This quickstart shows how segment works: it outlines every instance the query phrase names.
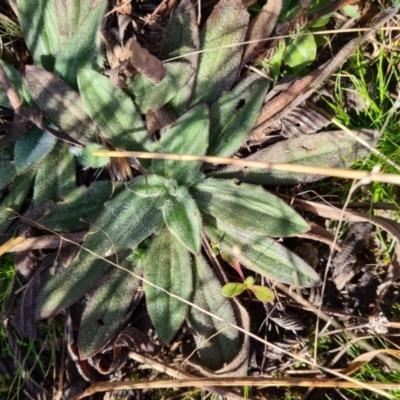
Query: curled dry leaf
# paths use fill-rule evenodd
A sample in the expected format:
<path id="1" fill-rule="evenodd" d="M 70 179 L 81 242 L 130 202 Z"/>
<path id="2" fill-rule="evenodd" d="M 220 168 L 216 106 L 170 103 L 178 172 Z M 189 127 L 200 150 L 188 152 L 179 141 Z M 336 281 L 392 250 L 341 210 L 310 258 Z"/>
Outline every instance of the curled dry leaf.
<path id="1" fill-rule="evenodd" d="M 261 11 L 250 23 L 246 37 L 246 41 L 255 41 L 252 43 L 247 44 L 244 50 L 244 54 L 242 60 L 242 66 L 257 57 L 262 50 L 268 46 L 269 42 L 265 42 L 263 39 L 269 38 L 275 26 L 282 7 L 282 0 L 268 0 L 267 4 L 265 4 Z"/>

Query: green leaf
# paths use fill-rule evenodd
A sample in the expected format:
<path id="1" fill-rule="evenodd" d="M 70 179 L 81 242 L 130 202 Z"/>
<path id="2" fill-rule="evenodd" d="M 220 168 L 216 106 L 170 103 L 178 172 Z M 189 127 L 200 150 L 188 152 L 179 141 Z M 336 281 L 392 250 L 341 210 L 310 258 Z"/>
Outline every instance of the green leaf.
<path id="1" fill-rule="evenodd" d="M 279 198 L 266 191 L 260 187 L 247 184 L 236 185 L 233 181 L 206 179 L 189 188 L 200 209 L 206 213 L 214 216 L 226 224 L 248 231 L 278 237 L 293 236 L 310 230 L 309 226 L 304 219 Z"/>
<path id="2" fill-rule="evenodd" d="M 72 0 L 68 1 L 48 0 L 17 0 L 19 20 L 24 34 L 24 39 L 35 62 L 38 66 L 50 71 L 54 71 L 71 85 L 75 87 L 78 66 L 89 65 L 101 65 L 99 29 L 102 23 L 107 4 L 107 0 Z"/>
<path id="3" fill-rule="evenodd" d="M 132 263 L 126 260 L 127 252 L 118 255 L 119 265 L 129 271 L 122 270 L 115 267 L 103 284 L 96 288 L 90 295 L 81 319 L 78 336 L 78 348 L 81 359 L 89 358 L 104 348 L 104 347 L 114 336 L 116 332 L 124 321 L 132 304 L 133 297 L 141 281 L 127 272 L 130 271 L 138 275 L 142 275 L 143 267 L 138 263 Z"/>
<path id="4" fill-rule="evenodd" d="M 17 0 L 18 14 L 20 24 L 22 28 L 24 40 L 27 45 L 30 54 L 37 65 L 51 71 L 54 66 L 56 56 L 60 50 L 63 39 L 59 33 L 57 27 L 57 20 L 54 7 L 55 1 L 43 0 Z"/>
<path id="5" fill-rule="evenodd" d="M 208 146 L 209 118 L 208 106 L 202 104 L 192 109 L 179 118 L 176 122 L 161 139 L 155 150 L 159 152 L 170 153 L 196 155 L 201 156 L 205 154 Z M 182 186 L 189 186 L 195 181 L 199 179 L 198 172 L 202 162 L 188 162 L 165 160 L 153 160 L 152 164 L 155 173 L 174 179 Z"/>
<path id="6" fill-rule="evenodd" d="M 56 272 L 49 268 L 42 273 L 40 287 L 34 297 L 34 319 L 39 320 L 48 318 L 58 313 L 62 310 L 68 307 L 84 295 L 108 269 L 109 263 L 101 259 L 95 259 L 91 253 L 81 250 L 70 265 L 66 268 L 59 262 L 56 266 Z"/>
<path id="7" fill-rule="evenodd" d="M 331 131 L 308 135 L 303 135 L 299 137 L 279 142 L 257 152 L 244 160 L 262 161 L 276 163 L 290 163 L 331 168 L 349 168 L 355 160 L 366 156 L 370 151 L 349 135 L 342 131 Z M 234 166 L 230 166 L 226 168 L 211 174 L 213 177 L 225 179 L 235 178 L 241 181 L 251 183 L 265 185 L 290 185 L 311 182 L 325 178 L 322 176 L 295 172 L 275 171 L 267 169 L 253 168 L 241 168 Z M 352 132 L 361 138 L 371 144 L 374 142 L 374 132 L 369 130 L 358 131 Z"/>
<path id="8" fill-rule="evenodd" d="M 248 287 L 248 290 L 250 290 L 253 292 L 257 299 L 263 302 L 270 302 L 274 301 L 275 297 L 274 292 L 271 290 L 263 286 L 255 285 L 253 286 Z"/>
<path id="9" fill-rule="evenodd" d="M 95 143 L 88 143 L 85 147 L 76 151 L 77 158 L 80 164 L 86 167 L 95 168 L 100 168 L 104 166 L 109 162 L 110 158 L 107 156 L 94 156 L 92 153 L 95 151 L 108 151 L 109 149 L 99 144 Z"/>
<path id="10" fill-rule="evenodd" d="M 348 5 L 344 7 L 343 6 L 343 11 L 348 17 L 358 19 L 356 18 L 360 18 L 360 14 L 358 10 L 358 6 Z"/>
<path id="11" fill-rule="evenodd" d="M 108 4 L 107 0 L 74 0 L 66 3 L 58 1 L 54 4 L 57 15 L 58 28 L 61 35 L 64 34 L 68 37 L 68 41 L 64 44 L 61 50 L 57 55 L 54 71 L 70 85 L 77 89 L 77 77 L 79 68 L 85 66 L 100 70 L 102 66 L 103 61 L 99 31 L 103 23 L 104 15 Z"/>
<path id="12" fill-rule="evenodd" d="M 86 111 L 85 107 L 78 93 L 56 76 L 51 73 L 33 66 L 26 66 L 25 75 L 28 86 L 35 101 L 38 106 L 56 126 L 79 142 L 83 144 L 90 140 L 95 143 L 97 134 L 97 128 Z"/>
<path id="13" fill-rule="evenodd" d="M 133 79 L 127 81 L 127 91 L 135 97 L 135 102 L 142 113 L 146 113 L 150 109 L 159 109 L 170 101 L 187 83 L 194 72 L 190 64 L 182 62 L 171 62 L 164 65 L 166 69 L 166 75 L 160 83 L 156 84 L 151 81 L 141 74 L 136 74 Z"/>
<path id="14" fill-rule="evenodd" d="M 200 251 L 201 233 L 201 220 L 200 213 L 193 199 L 188 195 L 179 198 L 168 195 L 164 201 L 162 207 L 162 209 L 164 220 L 169 230 L 180 242 L 184 246 L 191 252 L 197 255 Z"/>
<path id="15" fill-rule="evenodd" d="M 188 323 L 195 332 L 194 338 L 198 351 L 205 366 L 212 370 L 217 370 L 234 359 L 240 351 L 241 345 L 240 335 L 238 331 L 227 324 L 231 324 L 238 325 L 230 301 L 221 294 L 221 285 L 216 276 L 202 256 L 196 256 L 195 259 L 193 280 L 194 278 L 193 291 L 191 301 L 199 307 L 222 319 L 222 321 L 216 319 L 191 306 L 188 317 Z"/>
<path id="16" fill-rule="evenodd" d="M 36 177 L 33 197 L 36 205 L 39 205 L 49 200 L 60 201 L 65 193 L 71 190 L 76 186 L 75 169 L 75 163 L 73 155 L 69 151 L 69 147 L 66 143 L 58 142 L 49 155 L 48 155 L 40 166 Z"/>
<path id="17" fill-rule="evenodd" d="M 9 194 L 3 198 L 0 204 L 0 234 L 3 234 L 11 224 L 22 206 L 29 191 L 33 182 L 33 178 L 36 172 L 37 171 L 33 168 L 23 174 L 15 178 L 14 182 L 10 185 Z"/>
<path id="18" fill-rule="evenodd" d="M 169 23 L 165 32 L 165 38 L 161 50 L 161 59 L 165 60 L 176 57 L 181 57 L 178 59 L 189 63 L 194 71 L 197 69 L 199 55 L 197 52 L 199 48 L 199 35 L 195 8 L 190 0 L 182 0 L 177 7 Z M 195 79 L 194 73 L 189 80 L 174 97 L 171 102 L 171 106 L 178 115 L 182 115 L 187 110 L 194 87 Z"/>
<path id="19" fill-rule="evenodd" d="M 232 90 L 228 93 L 222 96 L 210 109 L 210 145 L 207 154 L 223 157 L 228 157 L 241 146 L 258 118 L 262 104 L 269 86 L 269 82 L 263 77 L 261 77 L 257 74 L 253 74 L 243 80 Z"/>
<path id="20" fill-rule="evenodd" d="M 302 69 L 308 65 L 315 60 L 316 56 L 316 45 L 314 35 L 310 34 L 308 35 L 302 35 L 298 37 L 292 41 L 288 44 L 282 58 L 285 63 L 292 68 L 298 70 Z"/>
<path id="21" fill-rule="evenodd" d="M 0 168 L 1 172 L 0 177 L 0 190 L 1 190 L 14 180 L 17 173 L 16 171 L 15 164 L 13 160 L 13 145 L 0 148 Z"/>
<path id="22" fill-rule="evenodd" d="M 157 233 L 162 227 L 164 222 L 161 211 L 158 207 L 159 196 L 151 196 L 145 197 L 135 194 L 128 184 L 127 188 L 113 199 L 106 203 L 103 213 L 94 221 L 84 245 L 95 253 L 103 256 L 107 256 L 118 253 L 123 250 L 129 248 L 135 249 L 137 245 L 153 233 Z"/>
<path id="23" fill-rule="evenodd" d="M 26 84 L 20 72 L 12 65 L 0 59 L 0 65 L 4 68 L 5 73 L 13 87 L 16 91 L 19 98 L 23 103 L 24 106 L 35 106 Z M 6 107 L 11 109 L 12 107 L 2 85 L 0 85 L 0 106 Z"/>
<path id="24" fill-rule="evenodd" d="M 255 272 L 280 282 L 307 287 L 319 286 L 321 281 L 317 273 L 303 260 L 273 239 L 267 236 L 258 234 L 250 231 L 248 232 L 236 228 L 231 225 L 227 225 L 210 216 L 203 216 L 203 224 L 207 234 L 211 240 L 217 243 L 221 250 L 237 258 L 247 268 Z"/>
<path id="25" fill-rule="evenodd" d="M 135 194 L 146 197 L 154 196 L 158 197 L 167 192 L 166 185 L 167 178 L 151 174 L 146 177 L 142 176 L 135 178 L 129 186 L 129 189 L 133 191 Z"/>
<path id="26" fill-rule="evenodd" d="M 59 232 L 72 232 L 85 230 L 89 228 L 90 224 L 104 208 L 104 203 L 110 198 L 114 191 L 112 182 L 108 181 L 93 182 L 90 187 L 81 186 L 64 195 L 62 200 L 54 204 L 47 203 L 40 207 L 34 208 L 24 215 L 27 219 L 27 223 L 37 222 L 44 227 Z M 118 192 L 122 185 L 116 189 Z"/>
<path id="27" fill-rule="evenodd" d="M 243 293 L 246 289 L 246 285 L 242 283 L 235 283 L 231 282 L 224 285 L 221 290 L 221 294 L 225 297 L 236 297 Z"/>
<path id="28" fill-rule="evenodd" d="M 40 163 L 51 151 L 54 147 L 57 140 L 51 135 L 36 127 L 33 127 L 16 141 L 14 153 L 15 155 L 15 166 L 18 174 L 21 174 L 36 164 Z"/>
<path id="29" fill-rule="evenodd" d="M 78 81 L 80 92 L 84 103 L 89 114 L 99 127 L 102 134 L 110 143 L 116 147 L 126 150 L 136 151 L 151 150 L 151 142 L 141 117 L 129 96 L 120 89 L 114 86 L 108 78 L 93 70 L 85 68 L 79 70 Z"/>
<path id="30" fill-rule="evenodd" d="M 245 279 L 244 284 L 246 285 L 246 289 L 247 288 L 253 285 L 255 280 L 254 281 L 254 277 L 250 275 L 251 276 L 249 276 Z"/>
<path id="31" fill-rule="evenodd" d="M 146 280 L 171 293 L 185 300 L 189 300 L 192 292 L 193 283 L 192 280 L 192 271 L 190 255 L 186 249 L 167 229 L 163 229 L 160 234 L 154 238 L 147 253 L 144 276 Z M 181 326 L 186 317 L 188 306 L 187 304 L 144 282 L 144 287 L 147 303 L 147 308 L 151 319 L 158 335 L 163 343 L 169 343 L 173 338 Z"/>
<path id="32" fill-rule="evenodd" d="M 238 70 L 241 64 L 242 46 L 237 44 L 244 41 L 248 26 L 249 19 L 249 15 L 241 0 L 221 0 L 214 8 L 200 34 L 200 47 L 203 51 L 200 55 L 200 59 L 197 72 L 195 89 L 191 103 L 192 107 L 205 101 L 209 106 L 219 99 L 222 93 L 230 89 L 237 77 Z"/>

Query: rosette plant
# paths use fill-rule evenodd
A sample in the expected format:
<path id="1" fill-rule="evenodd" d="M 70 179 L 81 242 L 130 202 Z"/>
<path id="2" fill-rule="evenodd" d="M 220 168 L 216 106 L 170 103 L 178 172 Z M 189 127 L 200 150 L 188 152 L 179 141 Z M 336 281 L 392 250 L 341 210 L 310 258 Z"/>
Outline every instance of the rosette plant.
<path id="1" fill-rule="evenodd" d="M 10 172 L 10 183 L 18 172 L 15 185 L 22 191 L 2 204 L 2 213 L 9 217 L 15 215 L 7 207 L 26 195 L 32 182 L 34 188 L 32 207 L 22 216 L 25 223 L 54 232 L 75 232 L 88 230 L 86 238 L 67 267 L 55 257 L 55 265 L 39 270 L 31 281 L 41 281 L 34 291 L 33 314 L 35 320 L 45 319 L 58 313 L 86 296 L 85 307 L 79 327 L 78 346 L 81 358 L 91 357 L 106 346 L 123 324 L 142 276 L 148 312 L 161 342 L 170 343 L 185 321 L 190 325 L 204 363 L 210 369 L 217 370 L 234 359 L 240 350 L 243 339 L 235 329 L 225 324 L 238 324 L 230 299 L 221 296 L 221 284 L 202 251 L 202 240 L 214 241 L 223 252 L 235 258 L 238 247 L 246 268 L 273 280 L 308 287 L 320 285 L 320 278 L 308 264 L 273 238 L 296 236 L 309 230 L 307 222 L 283 201 L 260 186 L 212 176 L 213 166 L 205 163 L 155 159 L 150 162 L 130 159 L 119 161 L 91 155 L 97 149 L 115 149 L 229 157 L 242 145 L 256 120 L 268 89 L 268 81 L 255 73 L 239 79 L 243 51 L 241 47 L 228 46 L 245 40 L 249 16 L 240 0 L 220 0 L 199 33 L 194 8 L 189 0 L 182 1 L 171 18 L 161 50 L 161 59 L 181 58 L 163 64 L 164 76 L 157 78 L 147 73 L 125 74 L 123 87 L 117 87 L 102 71 L 98 30 L 106 9 L 106 0 L 69 2 L 68 10 L 58 2 L 36 1 L 48 10 L 37 18 L 30 1 L 21 0 L 16 3 L 25 39 L 36 66 L 27 66 L 24 80 L 9 64 L 1 63 L 27 109 L 38 107 L 45 115 L 42 129 L 32 128 L 4 151 L 3 163 L 11 164 L 5 156 L 13 152 L 16 171 Z M 115 176 L 134 174 L 128 182 L 94 181 L 89 186 L 77 185 L 75 178 L 76 163 L 96 169 L 106 165 Z M 150 117 L 163 113 L 173 118 L 159 130 L 159 137 L 149 136 Z M 214 319 L 186 303 L 194 304 L 222 318 L 224 322 Z M 202 342 L 218 332 L 213 341 L 204 346 Z M 205 51 L 200 55 L 185 55 L 200 49 Z M 115 69 L 121 78 L 123 61 Z M 78 41 L 85 32 L 83 43 Z"/>

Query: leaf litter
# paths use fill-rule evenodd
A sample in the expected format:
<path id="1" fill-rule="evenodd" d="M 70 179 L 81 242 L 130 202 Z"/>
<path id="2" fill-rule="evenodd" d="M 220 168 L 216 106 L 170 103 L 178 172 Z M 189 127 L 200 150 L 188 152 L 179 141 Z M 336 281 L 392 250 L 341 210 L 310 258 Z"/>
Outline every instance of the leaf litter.
<path id="1" fill-rule="evenodd" d="M 131 20 L 137 39 L 130 38 L 122 47 L 123 36 L 130 28 L 126 18 L 117 18 L 119 25 L 119 36 L 110 46 L 110 39 L 106 42 L 108 61 L 111 68 L 108 74 L 112 83 L 118 88 L 129 87 L 131 78 L 138 85 L 142 82 L 142 91 L 144 99 L 149 91 L 153 91 L 153 97 L 146 98 L 147 103 L 140 102 L 140 96 L 136 93 L 137 87 L 132 86 L 132 91 L 138 100 L 139 110 L 143 113 L 158 115 L 164 115 L 170 100 L 174 99 L 168 106 L 180 114 L 189 107 L 199 103 L 200 99 L 210 105 L 214 104 L 240 79 L 240 66 L 252 61 L 265 49 L 258 44 L 250 45 L 244 49 L 244 57 L 236 47 L 228 47 L 220 51 L 213 64 L 203 53 L 174 64 L 177 69 L 187 68 L 187 76 L 177 84 L 171 92 L 169 80 L 176 82 L 174 75 L 169 75 L 168 65 L 160 61 L 163 57 L 159 58 L 151 53 L 157 53 L 152 46 L 142 46 L 138 40 L 142 39 L 138 26 L 145 27 L 139 20 Z M 106 274 L 91 288 L 85 299 L 76 304 L 75 311 L 71 306 L 66 313 L 77 312 L 74 317 L 69 315 L 68 354 L 67 358 L 71 367 L 70 376 L 76 376 L 74 369 L 78 369 L 86 381 L 93 382 L 100 381 L 103 374 L 108 380 L 117 370 L 122 377 L 130 373 L 129 354 L 130 350 L 153 354 L 157 352 L 166 355 L 169 362 L 173 362 L 167 343 L 171 338 L 164 339 L 164 345 L 159 340 L 163 335 L 163 327 L 156 327 L 159 337 L 149 329 L 141 330 L 131 324 L 135 319 L 150 320 L 147 312 L 139 311 L 138 304 L 144 304 L 143 298 L 138 298 L 135 305 L 127 304 L 120 317 L 120 325 L 125 320 L 124 327 L 117 335 L 114 329 L 107 330 L 108 323 L 105 313 L 98 317 L 90 311 L 90 306 L 94 309 L 101 308 L 102 301 L 96 302 L 96 296 L 101 296 L 101 280 L 113 275 L 117 283 L 119 271 L 110 272 L 108 265 L 103 263 L 103 269 Z M 349 46 L 338 56 L 306 77 L 292 80 L 287 87 L 277 90 L 283 82 L 280 82 L 264 101 L 260 119 L 251 135 L 247 137 L 247 132 L 238 134 L 240 138 L 249 138 L 251 143 L 263 144 L 266 137 L 265 133 L 268 127 L 265 123 L 270 123 L 274 117 L 282 124 L 278 129 L 283 137 L 299 136 L 302 142 L 296 143 L 297 138 L 284 141 L 272 146 L 267 146 L 263 149 L 257 148 L 249 157 L 267 157 L 268 151 L 272 154 L 283 153 L 293 156 L 293 149 L 300 149 L 303 155 L 313 153 L 317 144 L 322 147 L 321 155 L 311 158 L 314 163 L 326 162 L 329 149 L 323 145 L 328 137 L 314 133 L 330 123 L 327 120 L 309 110 L 304 102 L 312 93 L 307 87 L 311 84 L 313 92 L 344 62 L 345 54 L 351 54 L 355 48 L 356 43 L 354 39 Z M 104 124 L 99 122 L 94 114 L 86 111 L 88 107 L 82 103 L 81 97 L 76 93 L 76 89 L 66 84 L 57 75 L 34 66 L 26 66 L 26 77 L 29 89 L 37 105 L 50 121 L 63 131 L 64 136 L 57 130 L 52 132 L 58 139 L 81 146 L 92 140 L 100 140 Z M 269 1 L 258 17 L 254 19 L 248 31 L 248 14 L 241 2 L 222 0 L 214 8 L 200 32 L 199 42 L 191 27 L 190 39 L 179 55 L 183 55 L 188 51 L 200 48 L 205 50 L 220 46 L 233 44 L 247 40 L 257 40 L 270 35 L 275 27 L 280 8 L 279 3 L 274 8 Z M 209 376 L 226 374 L 230 375 L 243 373 L 247 368 L 248 356 L 248 339 L 243 340 L 232 330 L 232 340 L 240 342 L 241 350 L 237 358 L 232 354 L 228 363 L 222 367 L 212 363 L 212 357 L 207 354 L 208 348 L 200 346 L 209 339 L 213 332 L 225 329 L 223 325 L 215 324 L 214 328 L 201 334 L 200 324 L 210 327 L 214 322 L 209 318 L 205 323 L 203 319 L 204 315 L 191 309 L 182 335 L 169 345 L 173 346 L 180 342 L 191 341 L 189 348 L 194 349 L 198 345 L 200 358 L 196 361 L 190 360 L 191 367 L 204 376 Z M 350 293 L 350 278 L 356 276 L 362 287 L 369 288 L 368 271 L 361 264 L 365 262 L 359 256 L 344 266 L 352 269 L 343 278 L 343 262 L 336 261 L 352 248 L 355 253 L 351 240 L 345 237 L 341 243 L 343 252 L 333 257 L 332 263 L 340 266 L 335 269 L 332 279 L 338 290 L 345 289 L 353 297 L 355 293 Z M 14 317 L 13 325 L 22 337 L 35 337 L 35 328 L 31 317 L 34 313 L 32 298 L 40 285 L 43 269 L 39 266 L 24 293 Z M 302 323 L 286 312 L 285 307 L 291 307 L 286 298 L 281 309 L 282 314 L 278 319 L 269 307 L 260 314 L 267 313 L 278 334 L 274 337 L 266 333 L 268 340 L 277 343 L 283 348 L 289 350 L 296 350 L 295 340 L 287 335 L 283 342 L 279 329 L 300 332 L 304 330 Z M 48 250 L 42 245 L 38 251 L 27 253 L 34 263 L 36 257 L 43 260 L 44 269 L 50 266 L 51 275 L 63 269 L 73 260 L 61 238 L 59 250 L 56 257 L 47 255 Z M 94 353 L 82 354 L 82 340 L 91 342 L 90 337 L 85 338 L 78 333 L 79 326 L 85 323 L 89 325 L 98 323 L 99 327 L 104 325 L 108 335 L 110 331 L 114 332 L 112 337 L 105 337 L 101 345 L 97 344 Z M 34 108 L 26 111 L 22 110 L 17 95 L 10 94 L 10 102 L 14 105 L 15 116 L 29 121 L 42 129 L 47 130 Z M 343 218 L 338 211 L 324 214 L 318 204 L 297 202 L 298 206 L 322 219 Z M 309 5 L 300 9 L 285 26 L 281 27 L 281 32 L 299 29 L 307 23 L 303 18 Z M 1 143 L 4 147 L 20 139 L 31 126 L 23 127 L 22 121 L 15 117 L 14 122 L 16 128 L 4 137 L 8 142 Z M 241 326 L 249 329 L 247 312 L 235 299 L 233 309 L 225 312 L 233 315 Z M 266 371 L 277 365 L 272 356 L 268 359 L 260 351 L 259 344 L 255 344 L 255 358 L 257 367 L 261 366 Z M 396 262 L 398 250 L 396 246 L 394 262 L 385 279 L 377 280 L 371 284 L 375 291 L 379 283 L 393 282 L 400 275 Z M 222 244 L 229 239 L 229 235 L 223 240 L 211 233 L 214 223 L 220 227 L 226 222 L 223 208 L 216 213 L 222 217 L 221 221 L 205 224 L 208 236 Z M 392 235 L 398 237 L 397 227 L 390 221 L 381 217 L 374 217 L 372 223 L 385 229 Z M 36 212 L 37 218 L 36 226 L 41 230 L 46 223 L 46 213 L 39 216 L 42 209 L 36 206 L 25 215 L 27 223 Z M 351 297 L 346 300 L 341 299 L 341 307 L 345 306 L 350 320 L 358 310 L 368 316 L 368 309 L 364 303 L 352 310 L 350 304 Z M 354 158 L 354 147 L 337 142 L 336 146 L 343 145 L 339 152 L 350 150 L 340 161 L 347 167 Z M 198 276 L 194 281 L 200 288 L 208 270 L 203 268 L 204 258 L 196 258 Z M 162 131 L 176 121 L 172 118 L 167 118 L 165 122 L 161 122 L 151 129 L 153 136 L 162 136 Z M 224 170 L 217 170 L 212 174 L 217 178 L 230 172 L 246 183 L 246 175 L 228 168 Z M 368 217 L 354 213 L 345 212 L 345 219 L 356 222 L 353 229 L 357 229 L 359 221 L 368 221 Z M 195 14 L 187 1 L 181 3 L 182 10 L 180 15 L 184 16 L 193 22 Z M 242 230 L 237 237 L 243 237 L 243 244 L 251 234 L 245 233 L 248 225 L 244 225 L 236 226 L 232 230 Z M 332 243 L 332 238 L 328 239 L 329 233 L 318 232 L 313 238 L 326 243 Z M 210 213 L 211 208 L 219 205 L 203 199 L 202 209 Z M 235 32 L 230 32 L 228 36 L 223 29 L 223 24 L 229 20 L 229 27 L 235 22 Z M 176 56 L 172 52 L 170 43 L 165 43 L 161 55 Z M 14 353 L 21 359 L 20 351 L 12 339 L 9 327 L 8 336 L 12 344 Z M 73 383 L 71 392 L 75 396 L 83 391 L 79 383 Z M 186 298 L 199 304 L 207 303 L 207 290 L 204 290 L 203 299 Z M 57 207 L 63 206 L 62 202 L 46 205 L 47 209 L 57 213 Z M 249 299 L 242 299 L 247 308 L 261 309 Z M 80 171 L 79 179 L 87 184 L 93 178 Z M 322 141 L 307 144 L 308 136 L 313 134 Z M 234 113 L 240 114 L 240 100 L 246 107 L 247 99 L 240 98 Z M 305 117 L 293 132 L 293 123 L 300 116 Z M 165 97 L 157 98 L 164 80 L 165 90 Z M 32 177 L 28 176 L 21 181 L 19 187 L 26 186 Z M 274 104 L 278 104 L 272 117 L 266 116 Z M 157 32 L 155 24 L 150 24 L 147 32 L 152 33 Z M 300 343 L 306 351 L 303 340 L 305 336 L 294 336 Z M 237 146 L 230 144 L 232 151 L 226 149 L 227 155 L 231 155 Z M 217 33 L 227 37 L 221 41 L 214 37 Z M 85 317 L 85 312 L 96 319 L 94 323 Z M 69 191 L 61 186 L 63 200 Z M 223 63 L 220 69 L 218 62 L 230 58 L 230 63 Z M 198 244 L 194 246 L 190 245 L 188 250 L 197 252 Z M 275 182 L 262 181 L 258 183 L 275 185 L 280 179 Z M 367 242 L 369 234 L 363 234 L 362 244 Z M 197 330 L 194 340 L 190 338 L 189 332 Z M 286 246 L 291 247 L 291 239 L 284 239 Z M 125 6 L 122 13 L 129 15 L 129 7 Z M 299 183 L 298 178 L 293 178 L 288 184 Z M 27 385 L 27 390 L 36 393 L 31 384 Z M 167 8 L 162 18 L 166 18 L 171 11 Z M 14 198 L 8 202 L 16 210 Z M 90 233 L 100 237 L 92 226 Z M 69 112 L 78 117 L 75 119 L 69 119 Z M 288 150 L 282 150 L 280 143 L 288 146 Z M 244 256 L 251 256 L 251 252 L 246 252 L 243 245 Z M 219 309 L 221 305 L 212 305 L 210 309 Z M 208 192 L 206 188 L 196 202 Z M 222 31 L 213 30 L 212 26 L 217 26 Z M 170 243 L 169 251 L 177 244 Z M 246 266 L 246 271 L 251 270 L 249 262 Z M 351 268 L 350 264 L 359 263 L 355 268 Z M 65 383 L 72 384 L 71 379 L 67 378 Z M 226 20 L 223 12 L 227 12 L 229 16 Z M 104 32 L 102 36 L 107 37 L 110 32 Z M 23 191 L 18 193 L 20 198 L 24 196 Z M 160 38 L 160 34 L 154 33 L 155 38 Z M 105 140 L 114 141 L 109 135 Z M 242 147 L 241 151 L 244 155 L 247 151 Z M 196 292 L 201 297 L 202 289 Z M 232 139 L 230 135 L 226 135 L 228 141 Z M 307 179 L 303 182 L 310 182 L 314 179 Z M 267 281 L 256 282 L 265 285 Z M 207 277 L 211 280 L 217 283 L 216 279 Z M 131 284 L 139 287 L 139 282 Z M 171 332 L 168 328 L 166 332 L 168 336 Z M 201 179 L 194 175 L 193 180 Z M 328 72 L 322 74 L 324 67 Z M 221 75 L 215 74 L 216 68 Z M 220 349 L 226 344 L 221 342 Z M 181 256 L 186 253 L 179 250 Z M 272 325 L 265 325 L 269 330 Z M 146 140 L 142 141 L 146 148 Z M 371 231 L 371 224 L 367 230 Z M 180 232 L 176 232 L 178 239 Z M 294 279 L 303 279 L 298 276 Z M 233 246 L 229 248 L 232 253 Z M 71 323 L 73 317 L 75 324 Z M 257 323 L 262 322 L 256 318 Z M 285 357 L 282 352 L 281 359 Z M 106 298 L 111 298 L 109 293 Z M 182 325 L 182 320 L 177 325 Z M 36 161 L 40 164 L 40 158 Z M 86 329 L 87 334 L 91 330 Z M 224 307 L 229 307 L 226 303 Z"/>

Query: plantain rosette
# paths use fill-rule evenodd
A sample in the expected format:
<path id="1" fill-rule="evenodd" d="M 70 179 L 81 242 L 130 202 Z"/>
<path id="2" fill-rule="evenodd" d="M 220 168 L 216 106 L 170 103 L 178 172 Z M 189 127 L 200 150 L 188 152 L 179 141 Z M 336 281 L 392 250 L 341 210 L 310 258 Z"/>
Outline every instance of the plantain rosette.
<path id="1" fill-rule="evenodd" d="M 98 47 L 81 46 L 74 54 L 74 27 L 83 25 L 86 20 L 74 20 L 74 14 L 63 16 L 66 11 L 54 0 L 54 12 L 43 14 L 44 21 L 36 21 L 31 27 L 28 22 L 29 1 L 18 1 L 22 25 L 30 51 L 37 65 L 26 69 L 26 90 L 49 121 L 83 145 L 78 148 L 50 139 L 42 132 L 34 132 L 16 147 L 21 149 L 33 142 L 42 147 L 35 160 L 15 165 L 23 172 L 28 169 L 28 176 L 15 181 L 15 185 L 27 186 L 24 180 L 34 181 L 34 199 L 36 207 L 29 211 L 27 222 L 57 232 L 88 230 L 87 238 L 69 266 L 44 270 L 40 276 L 40 287 L 34 297 L 34 319 L 40 320 L 54 315 L 86 296 L 86 304 L 78 334 L 78 346 L 81 359 L 89 358 L 103 349 L 115 336 L 132 305 L 132 301 L 142 278 L 148 312 L 161 342 L 169 343 L 185 321 L 191 326 L 203 365 L 213 371 L 219 371 L 237 357 L 246 341 L 232 325 L 242 325 L 235 301 L 221 296 L 221 283 L 202 252 L 202 236 L 216 242 L 223 252 L 235 257 L 234 249 L 239 248 L 245 267 L 272 280 L 308 287 L 320 285 L 320 278 L 312 268 L 272 238 L 294 236 L 310 230 L 307 222 L 280 199 L 255 184 L 239 183 L 233 179 L 207 175 L 208 165 L 198 162 L 183 162 L 168 160 L 153 160 L 139 168 L 147 171 L 124 185 L 103 181 L 95 182 L 89 187 L 76 187 L 74 154 L 78 154 L 78 162 L 95 169 L 110 162 L 108 158 L 99 161 L 90 154 L 99 147 L 183 154 L 229 157 L 243 144 L 256 121 L 268 89 L 268 81 L 255 73 L 237 80 L 242 58 L 242 47 L 230 45 L 245 41 L 249 18 L 247 11 L 240 0 L 220 0 L 199 33 L 194 8 L 189 0 L 183 0 L 177 8 L 167 29 L 162 50 L 163 59 L 220 47 L 218 51 L 208 51 L 165 63 L 166 76 L 157 84 L 139 73 L 127 81 L 125 88 L 116 87 L 102 74 L 98 61 Z M 167 111 L 175 118 L 158 140 L 151 140 L 142 117 L 149 112 Z M 105 11 L 105 2 L 97 0 L 93 9 L 85 2 L 78 3 L 89 16 L 86 28 L 96 44 L 99 22 Z M 45 43 L 35 43 L 33 29 L 45 30 L 47 25 L 56 27 L 52 35 L 39 36 Z M 73 69 L 65 68 L 69 59 L 78 60 Z M 131 256 L 144 251 L 144 257 Z M 10 181 L 16 173 L 10 169 Z M 38 170 L 29 169 L 35 162 Z M 216 334 L 212 342 L 206 340 Z"/>

